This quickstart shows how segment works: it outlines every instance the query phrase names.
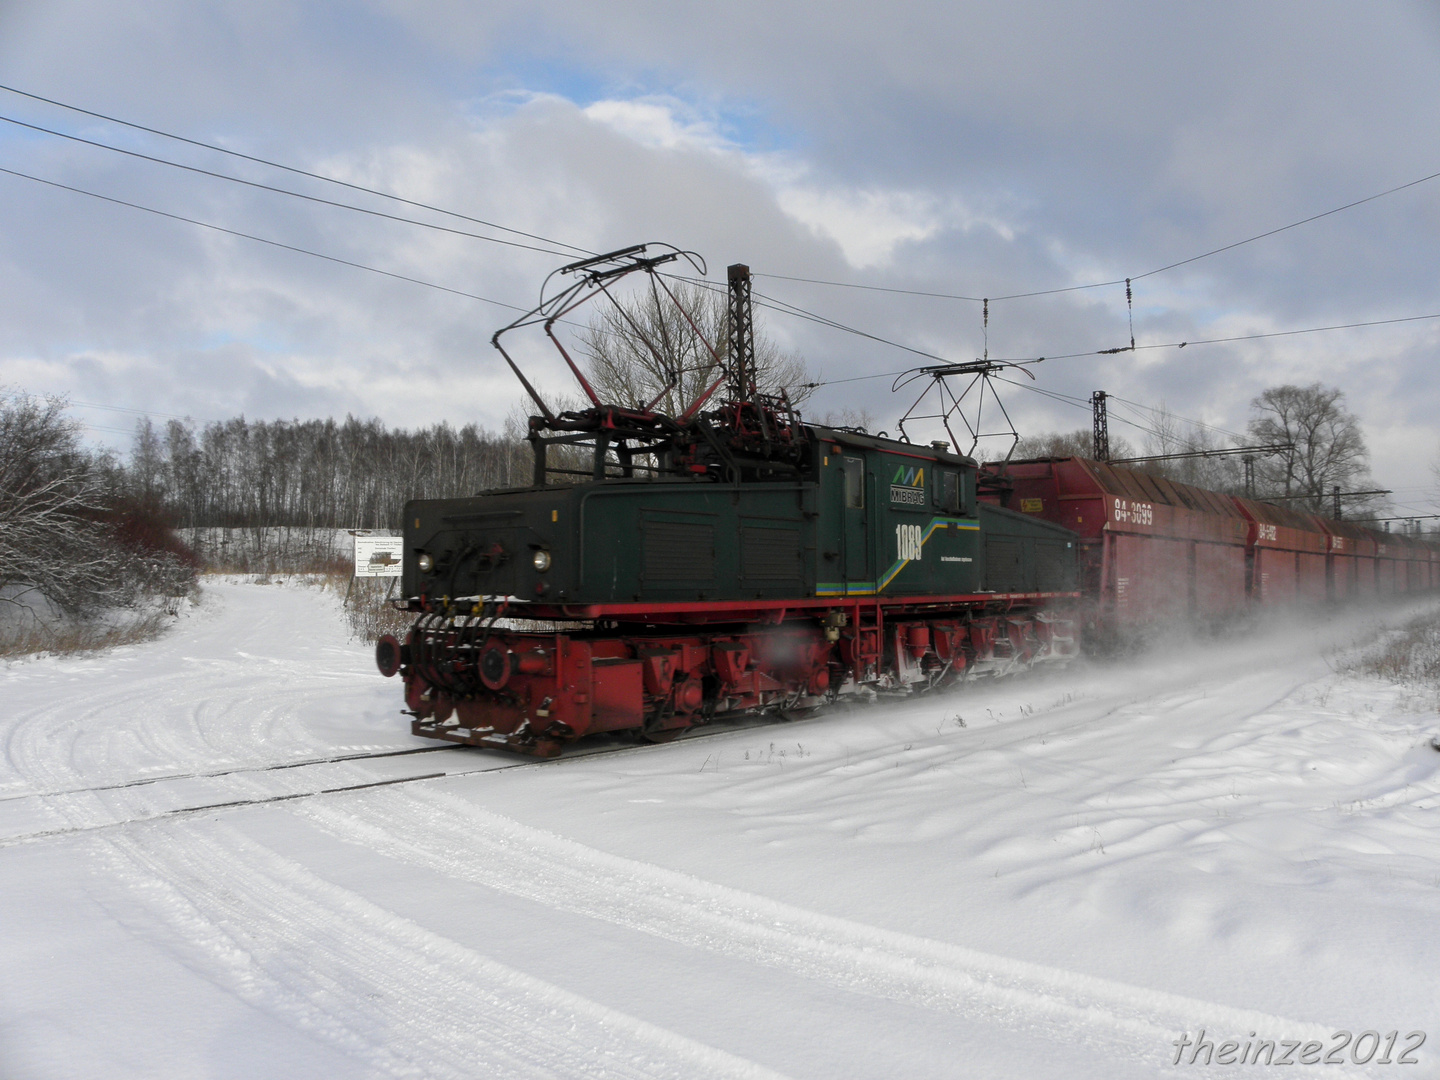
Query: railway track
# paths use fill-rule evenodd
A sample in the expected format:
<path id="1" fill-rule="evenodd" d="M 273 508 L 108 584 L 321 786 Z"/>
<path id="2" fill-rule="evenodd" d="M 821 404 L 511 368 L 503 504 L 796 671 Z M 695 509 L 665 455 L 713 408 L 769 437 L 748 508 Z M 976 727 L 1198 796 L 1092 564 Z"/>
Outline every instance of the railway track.
<path id="1" fill-rule="evenodd" d="M 600 755 L 620 755 L 663 750 L 668 744 L 601 744 L 571 748 L 562 758 L 506 760 L 484 755 L 486 748 L 463 745 L 449 745 L 312 758 L 268 765 L 161 775 L 108 784 L 8 795 L 0 799 L 0 803 L 61 798 L 127 790 L 169 782 L 260 775 L 301 768 L 436 753 L 463 755 L 488 763 L 484 766 L 453 771 L 431 771 L 417 774 L 307 790 L 203 803 L 103 822 L 61 826 L 0 837 L 0 848 L 120 828 L 128 825 L 182 818 L 204 813 L 238 809 L 447 778 L 455 776 L 554 766 L 570 761 Z M 683 742 L 711 738 L 737 731 L 792 721 L 763 716 L 736 716 L 683 734 Z"/>
<path id="2" fill-rule="evenodd" d="M 7 795 L 0 797 L 0 803 L 33 798 L 42 798 L 126 789 L 179 780 L 216 778 L 240 774 L 272 772 L 317 765 L 402 756 L 460 749 L 459 747 L 439 746 L 379 752 L 350 754 L 306 759 L 261 766 L 248 766 L 212 771 L 164 774 L 110 784 Z"/>

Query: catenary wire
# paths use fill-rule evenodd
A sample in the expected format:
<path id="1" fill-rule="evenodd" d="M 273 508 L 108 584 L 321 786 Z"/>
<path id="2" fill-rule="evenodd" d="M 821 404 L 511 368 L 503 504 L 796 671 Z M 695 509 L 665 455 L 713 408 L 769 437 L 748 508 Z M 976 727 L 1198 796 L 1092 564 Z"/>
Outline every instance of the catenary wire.
<path id="1" fill-rule="evenodd" d="M 0 84 L 1 90 L 126 127 L 443 214 L 588 254 L 591 250 L 385 192 L 128 121 Z M 244 185 L 391 220 L 554 255 L 563 253 L 389 214 L 236 177 L 113 146 L 2 116 L 6 122 L 99 148 Z M 1439 177 L 1440 173 L 1434 173 L 1248 238 L 1130 277 L 1134 281 L 1208 257 L 1390 195 Z M 108 200 L 261 242 L 492 303 L 501 303 L 447 287 L 235 231 L 115 199 Z M 775 298 L 762 296 L 764 306 L 931 359 L 947 362 L 945 358 L 868 333 Z M 1210 344 L 1431 319 L 1439 314 L 1387 320 L 1378 320 L 1282 332 L 1140 346 L 1134 349 L 1182 348 L 1189 344 Z M 757 276 L 888 292 L 977 301 L 982 298 L 759 273 Z M 1085 285 L 1004 295 L 989 299 L 1004 300 L 1122 284 L 1125 278 Z M 108 197 L 8 170 L 12 174 L 103 199 Z M 1105 354 L 1098 351 L 1051 356 L 1053 360 Z M 818 383 L 824 386 L 868 377 Z"/>
<path id="2" fill-rule="evenodd" d="M 757 306 L 812 322 L 848 333 L 942 363 L 951 363 L 949 359 L 849 326 L 827 317 L 787 303 L 757 292 L 752 292 L 752 302 Z M 718 295 L 728 295 L 726 291 L 704 279 L 679 275 L 664 275 L 674 280 L 684 281 Z M 813 384 L 819 386 L 847 380 L 834 380 Z M 882 376 L 866 376 L 862 378 L 874 378 Z"/>
<path id="3" fill-rule="evenodd" d="M 472 299 L 522 313 L 529 313 L 531 309 L 422 279 L 260 236 L 126 200 L 0 166 L 0 173 L 89 197 L 100 201 L 133 209 L 277 248 L 365 271 L 465 298 Z M 562 318 L 561 323 L 570 326 L 580 325 Z"/>
<path id="4" fill-rule="evenodd" d="M 139 152 L 116 147 L 0 115 L 0 120 L 35 131 L 128 156 L 251 187 L 386 219 L 431 229 L 564 257 L 564 253 L 417 220 L 323 198 L 180 163 Z M 391 194 L 234 151 L 221 147 L 85 110 L 0 84 L 1 89 L 118 124 L 269 166 L 418 207 L 461 219 L 473 221 L 496 229 L 589 253 L 588 249 L 528 233 Z M 518 307 L 466 292 L 347 260 L 218 226 L 121 200 L 114 199 L 67 185 L 58 184 L 12 170 L 3 170 L 9 174 L 120 204 L 240 237 L 362 269 L 414 283 L 518 310 Z M 1151 276 L 1274 235 L 1369 202 L 1433 179 L 1440 174 L 1436 173 L 1347 204 L 1209 251 L 1133 276 L 1131 280 Z M 944 362 L 945 358 L 868 333 L 761 293 L 762 306 L 903 350 L 925 358 Z M 1405 319 L 1374 321 L 1275 333 L 1163 345 L 1140 346 L 1144 348 L 1182 347 L 1188 344 L 1205 344 L 1340 329 L 1433 318 L 1438 316 L 1418 316 Z M 786 275 L 757 275 L 780 279 L 832 285 L 898 294 L 977 301 L 984 298 L 845 283 L 794 277 Z M 1114 285 L 1125 279 L 1117 279 L 1085 286 L 1074 286 L 1061 289 L 1038 291 L 994 297 L 998 300 L 1011 299 Z M 1090 407 L 1086 403 L 1022 384 L 1001 380 L 1083 409 Z M 1234 435 L 1234 433 L 1177 415 L 1176 418 L 1193 425 Z M 144 410 L 123 410 L 113 406 L 75 402 L 83 407 L 98 408 L 141 413 L 147 415 Z M 820 386 L 886 376 L 878 375 L 839 380 L 832 380 L 815 384 Z M 1114 398 L 1119 402 L 1154 413 L 1155 409 L 1121 398 Z M 1130 421 L 1123 417 L 1115 417 L 1124 423 L 1154 434 L 1154 429 Z M 120 431 L 88 423 L 86 426 L 96 430 Z"/>
<path id="5" fill-rule="evenodd" d="M 0 122 L 6 123 L 137 159 L 205 176 L 318 204 L 347 210 L 380 219 L 409 224 L 436 231 L 570 259 L 571 253 L 491 236 L 453 227 L 388 213 L 235 176 L 100 142 L 1 115 Z"/>
<path id="6" fill-rule="evenodd" d="M 175 414 L 146 409 L 138 409 L 113 405 L 78 400 L 64 396 L 67 403 L 72 406 L 110 411 L 136 414 L 147 417 L 160 417 L 179 420 L 204 420 L 208 422 L 212 422 L 203 417 L 198 417 L 188 414 Z"/>
<path id="7" fill-rule="evenodd" d="M 1143 351 L 1174 348 L 1178 349 L 1196 345 L 1216 344 L 1283 337 L 1339 330 L 1408 323 L 1429 320 L 1440 319 L 1440 312 L 1420 315 L 1328 325 L 1281 331 L 1164 343 L 1138 345 L 1127 347 L 1048 355 L 1047 359 L 1054 360 L 1079 358 L 1117 354 L 1122 352 Z"/>
<path id="8" fill-rule="evenodd" d="M 587 254 L 594 254 L 590 249 L 545 237 L 386 192 L 241 152 L 94 111 L 0 83 L 0 90 L 76 113 L 230 156 L 442 214 Z M 244 184 L 380 217 L 552 254 L 560 253 L 476 234 L 401 217 L 241 179 L 122 149 L 4 117 L 0 117 L 12 123 L 105 149 Z M 1374 201 L 1440 177 L 1436 172 L 1299 220 L 1130 277 L 1135 280 L 1155 275 Z M 1440 317 L 1431 315 L 1389 320 L 1380 320 L 1274 333 L 1135 347 L 1148 349 L 1174 347 L 1184 347 L 1188 344 L 1209 344 L 1405 322 Z M 757 276 L 892 293 L 974 301 L 986 299 L 956 294 L 932 293 L 920 290 L 908 290 L 780 275 L 757 274 Z M 783 305 L 792 309 L 792 314 L 928 358 L 944 361 L 943 358 L 844 325 L 791 305 Z M 467 296 L 472 294 L 343 260 L 257 237 L 236 233 L 261 242 L 283 247 L 421 284 Z M 989 299 L 1007 300 L 1113 286 L 1125 282 L 1125 277 L 1102 282 L 998 296 Z M 1101 352 L 1058 355 L 1051 359 L 1062 359 L 1101 354 Z M 821 385 L 860 380 L 849 379 L 817 384 Z M 204 227 L 219 228 L 200 222 L 193 222 Z M 500 303 L 481 297 L 474 297 L 492 303 Z M 777 305 L 783 302 L 766 297 Z"/>
<path id="9" fill-rule="evenodd" d="M 472 293 L 390 271 L 384 270 L 351 260 L 325 254 L 308 249 L 231 229 L 165 211 L 109 196 L 102 195 L 74 186 L 60 183 L 10 169 L 0 169 L 7 174 L 105 201 L 206 228 L 287 250 L 364 270 L 457 295 L 493 304 L 513 310 L 525 310 L 516 305 L 508 304 Z M 316 197 L 226 175 L 173 162 L 132 151 L 111 147 L 88 140 L 0 116 L 0 119 L 49 134 L 110 150 L 131 156 L 239 183 L 328 205 L 349 209 L 379 217 L 418 225 L 425 227 L 491 241 L 512 246 L 522 247 L 557 255 L 562 253 L 550 251 L 482 235 L 401 217 Z M 1207 339 L 1199 339 L 1191 341 L 1134 346 L 1134 349 L 1182 348 L 1192 344 L 1207 344 L 1224 343 L 1318 332 L 1392 324 L 1440 318 L 1440 313 L 1383 320 L 1372 320 L 1368 321 L 1250 335 L 1241 335 L 1223 338 Z M 804 319 L 870 340 L 909 352 L 915 355 L 941 362 L 948 362 L 946 358 L 893 341 L 846 325 L 840 322 L 766 295 L 757 293 L 761 300 L 761 305 L 775 311 Z M 868 376 L 860 376 L 843 379 L 819 381 L 811 385 L 818 387 L 891 376 L 902 372 L 891 372 Z M 1054 355 L 1049 359 L 1064 359 L 1106 354 L 1109 350 Z M 1314 217 L 1321 217 L 1382 196 L 1392 192 L 1384 192 L 1368 198 L 1305 220 L 1314 220 Z M 684 278 L 711 291 L 718 291 L 710 283 L 700 279 Z M 1177 416 L 1177 418 L 1198 426 L 1220 431 L 1225 431 L 1200 422 Z M 1427 177 L 1390 190 L 1393 191 L 1415 185 L 1433 177 Z M 1305 222 L 1301 221 L 1263 235 L 1269 235 Z M 781 275 L 756 275 L 779 277 Z M 12 89 L 0 85 L 0 89 Z M 356 187 L 358 186 L 345 184 L 344 186 Z M 1141 430 L 1151 430 L 1142 426 Z M 1159 269 L 1149 273 L 1158 273 Z M 1141 408 L 1150 408 L 1146 406 L 1137 406 Z M 1019 362 L 1036 362 L 1032 360 Z M 317 177 L 324 180 L 329 178 Z M 304 170 L 290 170 L 300 172 Z M 305 175 L 319 175 L 306 173 Z M 368 191 L 371 189 L 358 189 Z M 236 155 L 242 157 L 247 155 Z"/>
<path id="10" fill-rule="evenodd" d="M 997 376 L 992 376 L 995 380 L 1010 386 L 1018 387 L 1088 412 L 1092 410 L 1090 403 L 1086 400 L 1036 386 L 1016 382 Z M 1160 437 L 1160 433 L 1153 428 L 1121 416 L 1116 415 L 1112 418 L 1153 436 Z"/>
<path id="11" fill-rule="evenodd" d="M 596 254 L 588 248 L 517 229 L 433 205 L 234 150 L 77 106 L 0 83 L 0 90 L 69 111 L 208 150 L 456 218 L 586 254 Z M 1131 281 L 1155 275 L 1374 201 L 1440 177 L 1436 172 L 1293 222 L 1130 277 Z M 986 298 L 954 294 L 902 289 L 784 275 L 756 274 L 755 276 L 891 293 L 980 302 Z M 998 296 L 988 299 L 1007 300 L 1113 286 L 1125 282 L 1125 277 L 1108 281 Z"/>
<path id="12" fill-rule="evenodd" d="M 528 309 L 462 290 L 305 248 L 258 236 L 152 207 L 6 168 L 0 167 L 1 173 L 122 206 L 285 250 L 362 270 L 470 299 L 477 300 L 511 310 L 524 312 Z"/>
<path id="13" fill-rule="evenodd" d="M 525 310 L 518 306 L 423 280 L 202 221 L 13 170 L 0 167 L 2 173 L 185 223 L 434 289 L 518 311 Z M 760 294 L 764 306 L 783 314 L 788 314 L 945 363 L 945 358 L 879 337 Z M 1221 339 L 1139 347 L 1144 348 L 1183 347 L 1187 344 L 1203 344 L 1440 318 L 1437 314 Z M 1091 408 L 1088 402 L 1057 392 L 997 377 L 996 380 L 1087 411 Z M 77 406 L 185 419 L 189 417 L 87 402 L 72 401 Z M 810 384 L 816 387 L 893 376 L 904 372 L 899 371 L 835 380 L 827 380 Z M 1117 415 L 1114 419 L 1153 435 L 1158 435 L 1155 429 Z M 88 429 L 129 435 L 134 432 L 83 422 Z M 1155 408 L 1121 398 L 1115 398 L 1125 404 L 1155 413 Z M 720 291 L 704 279 L 686 279 L 712 292 Z M 1218 431 L 1224 430 L 1176 415 L 1176 419 Z M 1077 353 L 1052 358 L 1058 359 L 1100 354 L 1096 353 Z"/>
<path id="14" fill-rule="evenodd" d="M 589 249 L 510 227 L 377 189 L 327 176 L 300 168 L 133 122 L 82 108 L 0 83 L 0 90 L 76 113 L 236 158 L 412 206 L 556 246 L 570 249 L 585 255 L 597 254 Z"/>
<path id="15" fill-rule="evenodd" d="M 1254 334 L 1153 344 L 1135 345 L 1133 351 L 1181 348 L 1191 346 L 1228 343 L 1397 324 L 1440 319 L 1440 312 L 1420 315 L 1328 325 Z M 1132 351 L 1128 346 L 1122 349 L 1093 350 L 1059 354 L 1053 354 L 1006 362 L 1019 363 L 1084 358 Z M 903 373 L 903 371 L 889 371 L 875 374 L 820 381 L 817 386 L 833 385 L 889 377 Z M 825 325 L 833 325 L 832 321 L 816 315 L 812 320 Z"/>
<path id="16" fill-rule="evenodd" d="M 986 297 L 868 285 L 859 283 L 774 274 L 755 274 L 760 277 L 861 290 L 981 303 L 1053 295 L 1116 286 L 1160 274 L 1363 205 L 1439 178 L 1440 172 L 1436 172 L 1301 219 L 1138 274 L 1085 284 Z"/>
<path id="17" fill-rule="evenodd" d="M 1212 431 L 1234 438 L 1245 438 L 1242 434 L 1236 432 L 1177 414 L 1165 409 L 1163 411 L 1173 418 L 1193 426 Z M 1163 409 L 1130 400 L 1107 392 L 1106 397 L 1108 401 L 1117 401 L 1127 406 L 1145 411 L 1154 415 L 1158 415 Z"/>

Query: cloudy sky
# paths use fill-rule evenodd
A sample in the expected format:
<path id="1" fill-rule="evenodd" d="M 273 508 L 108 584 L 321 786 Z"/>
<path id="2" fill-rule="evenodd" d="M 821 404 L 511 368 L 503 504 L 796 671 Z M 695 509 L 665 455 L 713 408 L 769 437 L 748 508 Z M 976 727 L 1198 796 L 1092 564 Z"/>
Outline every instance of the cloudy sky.
<path id="1" fill-rule="evenodd" d="M 378 416 L 391 424 L 503 422 L 519 391 L 487 341 L 569 251 L 662 240 L 701 252 L 718 282 L 728 262 L 749 262 L 760 294 L 919 351 L 958 360 L 1047 356 L 1031 389 L 1006 388 L 1006 404 L 1026 432 L 1076 428 L 1088 413 L 1049 394 L 1083 400 L 1095 389 L 1238 432 L 1259 389 L 1315 379 L 1342 388 L 1367 430 L 1377 480 L 1397 490 L 1396 505 L 1428 509 L 1440 443 L 1439 318 L 1204 345 L 1214 339 L 1440 314 L 1440 178 L 1159 274 L 1154 270 L 1440 172 L 1440 9 L 1434 2 L 1052 2 L 627 4 L 404 2 L 93 2 L 0 0 L 0 83 L 17 90 L 398 195 L 542 238 L 545 243 L 264 167 L 0 90 L 0 117 L 236 177 L 546 249 L 541 252 L 324 206 L 0 122 L 0 167 L 496 301 L 456 295 L 0 173 L 0 386 L 69 395 L 95 439 L 121 447 L 140 410 L 159 418 Z M 764 309 L 764 329 L 826 381 L 810 411 L 865 408 L 885 427 L 907 406 L 878 375 L 926 361 L 901 349 Z M 1133 277 L 1135 353 L 1061 357 L 1129 344 L 1124 285 L 1073 288 Z M 1149 412 L 1118 402 L 1112 429 L 1143 445 Z M 848 286 L 998 298 L 991 303 L 987 343 L 979 303 Z"/>

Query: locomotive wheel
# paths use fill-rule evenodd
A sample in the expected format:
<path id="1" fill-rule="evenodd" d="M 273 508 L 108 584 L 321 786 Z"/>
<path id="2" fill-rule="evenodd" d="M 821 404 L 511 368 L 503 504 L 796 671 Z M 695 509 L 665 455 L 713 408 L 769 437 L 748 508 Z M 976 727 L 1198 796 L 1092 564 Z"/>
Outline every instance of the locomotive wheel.
<path id="1" fill-rule="evenodd" d="M 681 734 L 687 728 L 673 728 L 651 731 L 642 730 L 637 733 L 640 740 L 647 743 L 658 744 L 671 742 Z"/>
<path id="2" fill-rule="evenodd" d="M 377 667 L 381 674 L 386 677 L 392 677 L 399 671 L 403 661 L 402 647 L 394 635 L 386 634 L 380 638 L 375 647 L 375 656 Z"/>
<path id="3" fill-rule="evenodd" d="M 481 680 L 487 688 L 493 691 L 500 691 L 507 683 L 511 674 L 511 667 L 508 648 L 503 644 L 492 642 L 481 653 L 478 664 Z"/>
<path id="4" fill-rule="evenodd" d="M 821 713 L 827 707 L 824 705 L 817 705 L 778 710 L 777 715 L 786 722 L 793 722 L 808 719 Z"/>

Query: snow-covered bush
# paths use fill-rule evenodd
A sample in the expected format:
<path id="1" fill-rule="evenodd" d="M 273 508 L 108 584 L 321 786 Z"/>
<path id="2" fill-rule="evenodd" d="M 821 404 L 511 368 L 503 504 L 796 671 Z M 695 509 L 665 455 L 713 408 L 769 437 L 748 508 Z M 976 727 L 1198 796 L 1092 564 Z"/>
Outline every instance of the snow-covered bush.
<path id="1" fill-rule="evenodd" d="M 18 641 L 61 640 L 60 625 L 117 624 L 105 615 L 125 608 L 144 622 L 156 607 L 173 612 L 194 586 L 196 561 L 166 526 L 157 508 L 125 498 L 116 491 L 109 463 L 80 446 L 78 424 L 64 416 L 65 401 L 19 393 L 0 393 L 0 604 L 8 613 L 0 625 L 0 649 L 15 651 Z"/>
<path id="2" fill-rule="evenodd" d="M 1343 668 L 1381 677 L 1400 684 L 1412 687 L 1440 702 L 1440 613 L 1429 612 L 1413 619 L 1401 628 L 1387 632 L 1373 645 L 1354 654 Z"/>

